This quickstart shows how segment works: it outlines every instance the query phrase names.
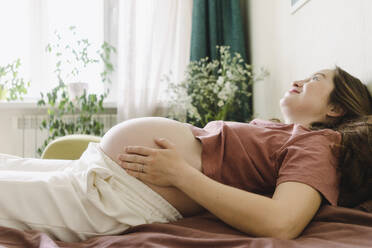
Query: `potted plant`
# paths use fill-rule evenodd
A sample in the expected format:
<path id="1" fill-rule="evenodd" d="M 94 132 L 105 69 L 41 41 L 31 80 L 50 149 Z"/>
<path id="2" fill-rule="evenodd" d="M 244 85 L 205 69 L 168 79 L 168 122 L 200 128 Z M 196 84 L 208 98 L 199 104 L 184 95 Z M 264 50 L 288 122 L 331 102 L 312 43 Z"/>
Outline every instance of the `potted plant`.
<path id="1" fill-rule="evenodd" d="M 185 72 L 186 76 L 182 82 L 172 82 L 171 75 L 167 75 L 163 78 L 168 84 L 168 107 L 169 105 L 168 117 L 174 119 L 184 121 L 199 127 L 203 127 L 209 122 L 213 120 L 226 120 L 244 122 L 251 120 L 253 116 L 253 112 L 251 104 L 252 90 L 253 83 L 263 79 L 268 74 L 266 70 L 261 69 L 258 73 L 254 73 L 252 66 L 244 62 L 240 54 L 236 52 L 232 57 L 229 46 L 217 46 L 219 58 L 211 61 L 209 58 L 203 58 L 198 61 L 193 61 L 189 63 Z"/>
<path id="2" fill-rule="evenodd" d="M 103 84 L 111 83 L 109 76 L 115 70 L 111 61 L 111 54 L 117 50 L 105 41 L 96 52 L 95 55 L 90 54 L 88 48 L 91 44 L 88 39 L 70 39 L 68 43 L 63 44 L 61 35 L 56 31 L 57 42 L 52 44 L 47 44 L 46 51 L 53 54 L 58 58 L 56 63 L 54 73 L 57 75 L 58 85 L 45 94 L 41 92 L 41 98 L 38 102 L 38 106 L 47 106 L 47 118 L 42 121 L 40 128 L 48 130 L 48 137 L 37 151 L 40 156 L 48 143 L 58 137 L 70 134 L 92 134 L 96 136 L 103 136 L 104 124 L 97 119 L 95 115 L 104 112 L 103 103 L 104 99 L 107 98 L 109 91 L 107 87 L 103 94 L 89 94 L 85 82 L 81 85 L 78 79 L 71 84 L 73 78 L 78 78 L 82 70 L 86 69 L 88 65 L 102 63 L 104 68 L 99 75 Z M 69 29 L 76 38 L 76 27 L 70 27 Z M 74 91 L 76 85 L 78 90 Z"/>
<path id="3" fill-rule="evenodd" d="M 81 80 L 81 73 L 91 66 L 102 62 L 106 63 L 106 67 L 112 65 L 105 60 L 103 52 L 108 50 L 115 51 L 115 49 L 106 42 L 102 45 L 100 49 L 93 54 L 91 44 L 88 39 L 78 37 L 76 26 L 70 26 L 67 33 L 61 35 L 57 30 L 54 32 L 55 36 L 55 41 L 46 45 L 46 52 L 52 54 L 56 60 L 55 69 L 54 71 L 59 82 L 63 81 L 63 83 L 67 85 L 69 96 L 74 101 L 76 97 L 79 97 L 83 94 L 84 90 L 88 90 L 88 83 Z M 102 80 L 108 80 L 107 74 Z"/>
<path id="4" fill-rule="evenodd" d="M 21 63 L 20 59 L 15 60 L 15 61 L 4 66 L 0 66 L 0 100 L 5 100 L 9 101 L 18 99 L 23 100 L 23 95 L 27 94 L 27 89 L 30 85 L 30 81 L 25 82 L 24 78 L 20 77 L 19 68 L 20 70 Z"/>

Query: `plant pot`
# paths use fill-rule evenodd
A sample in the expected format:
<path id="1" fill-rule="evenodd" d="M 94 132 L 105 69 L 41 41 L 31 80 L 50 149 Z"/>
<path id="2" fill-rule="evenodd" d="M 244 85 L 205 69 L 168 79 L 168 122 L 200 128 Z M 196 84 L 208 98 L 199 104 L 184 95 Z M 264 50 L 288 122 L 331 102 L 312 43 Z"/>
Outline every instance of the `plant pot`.
<path id="1" fill-rule="evenodd" d="M 75 99 L 80 97 L 84 94 L 84 90 L 88 91 L 88 83 L 82 82 L 73 82 L 68 84 L 68 89 L 69 97 L 71 101 L 75 101 Z"/>
<path id="2" fill-rule="evenodd" d="M 0 85 L 0 101 L 5 101 L 6 99 L 7 94 L 8 90 L 5 88 L 3 87 L 5 86 Z"/>

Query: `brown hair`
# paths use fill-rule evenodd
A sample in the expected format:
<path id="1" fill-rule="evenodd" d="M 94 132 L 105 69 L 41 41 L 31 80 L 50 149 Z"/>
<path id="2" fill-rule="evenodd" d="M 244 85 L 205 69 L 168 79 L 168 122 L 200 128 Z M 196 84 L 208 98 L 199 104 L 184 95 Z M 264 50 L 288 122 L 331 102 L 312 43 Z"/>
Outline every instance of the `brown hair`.
<path id="1" fill-rule="evenodd" d="M 342 141 L 340 145 L 339 158 L 339 171 L 341 172 L 340 193 L 338 203 L 340 206 L 353 207 L 367 200 L 372 199 L 372 120 L 372 115 L 361 117 L 355 120 L 344 123 L 338 127 L 338 131 L 342 133 Z"/>
<path id="2" fill-rule="evenodd" d="M 351 75 L 339 67 L 337 65 L 334 71 L 334 76 L 333 78 L 334 88 L 329 97 L 328 103 L 340 108 L 344 111 L 343 115 L 339 117 L 333 117 L 327 116 L 325 122 L 315 122 L 311 124 L 311 128 L 316 129 L 323 128 L 327 128 L 336 129 L 341 124 L 350 120 L 356 119 L 363 116 L 372 114 L 372 97 L 366 85 L 362 83 L 359 79 Z"/>
<path id="3" fill-rule="evenodd" d="M 371 192 L 372 168 L 372 152 L 371 148 L 372 144 L 372 133 L 371 129 L 372 121 L 372 99 L 371 94 L 366 86 L 357 78 L 351 75 L 336 65 L 335 72 L 333 79 L 334 88 L 329 97 L 329 103 L 342 109 L 344 115 L 337 117 L 333 117 L 327 116 L 325 122 L 317 122 L 311 123 L 310 128 L 314 130 L 329 128 L 340 132 L 342 136 L 342 142 L 340 146 L 339 157 L 339 168 L 341 175 L 339 205 L 343 206 L 352 207 L 368 199 L 372 198 Z"/>

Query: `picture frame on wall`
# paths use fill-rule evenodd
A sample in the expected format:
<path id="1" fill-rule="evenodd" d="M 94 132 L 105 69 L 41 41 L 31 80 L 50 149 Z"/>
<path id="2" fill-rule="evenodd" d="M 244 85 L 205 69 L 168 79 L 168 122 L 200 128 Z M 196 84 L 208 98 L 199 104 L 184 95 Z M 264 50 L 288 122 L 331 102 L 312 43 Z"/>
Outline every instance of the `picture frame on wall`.
<path id="1" fill-rule="evenodd" d="M 303 6 L 308 2 L 311 0 L 290 0 L 291 6 L 291 14 L 294 14 L 295 13 Z"/>

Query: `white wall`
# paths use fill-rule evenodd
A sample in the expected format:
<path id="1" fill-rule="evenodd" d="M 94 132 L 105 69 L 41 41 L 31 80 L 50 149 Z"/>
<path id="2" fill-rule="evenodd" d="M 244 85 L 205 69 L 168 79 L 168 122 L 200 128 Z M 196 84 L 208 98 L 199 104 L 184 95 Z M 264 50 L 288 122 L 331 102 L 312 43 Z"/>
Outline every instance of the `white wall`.
<path id="1" fill-rule="evenodd" d="M 256 117 L 266 119 L 276 117 L 282 119 L 279 106 L 279 100 L 289 88 L 292 81 L 303 78 L 318 70 L 325 68 L 332 68 L 336 64 L 360 79 L 372 90 L 372 0 L 311 0 L 295 13 L 291 14 L 290 0 L 246 0 L 248 5 L 250 48 L 252 56 L 252 64 L 258 67 L 265 67 L 271 74 L 262 82 L 256 84 L 254 88 L 254 109 Z"/>

